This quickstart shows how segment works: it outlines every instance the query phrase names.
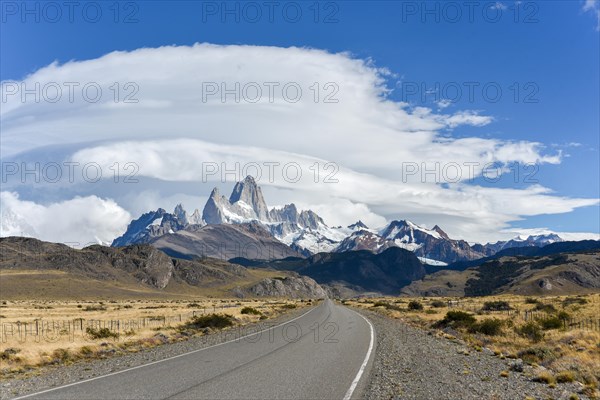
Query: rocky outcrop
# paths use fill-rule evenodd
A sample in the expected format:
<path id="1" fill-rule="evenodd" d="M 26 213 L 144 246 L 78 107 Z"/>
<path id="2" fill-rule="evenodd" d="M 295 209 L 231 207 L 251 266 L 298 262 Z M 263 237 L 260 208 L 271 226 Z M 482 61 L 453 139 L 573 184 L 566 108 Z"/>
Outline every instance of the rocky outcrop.
<path id="1" fill-rule="evenodd" d="M 243 181 L 237 182 L 230 196 L 229 201 L 230 204 L 234 204 L 240 202 L 250 206 L 254 212 L 254 219 L 265 221 L 268 220 L 268 209 L 260 188 L 256 183 L 252 176 L 247 176 Z"/>
<path id="2" fill-rule="evenodd" d="M 305 276 L 290 276 L 283 278 L 267 278 L 254 285 L 241 291 L 241 294 L 245 292 L 253 296 L 268 297 L 281 297 L 297 299 L 318 299 L 327 297 L 327 291 L 314 280 Z"/>

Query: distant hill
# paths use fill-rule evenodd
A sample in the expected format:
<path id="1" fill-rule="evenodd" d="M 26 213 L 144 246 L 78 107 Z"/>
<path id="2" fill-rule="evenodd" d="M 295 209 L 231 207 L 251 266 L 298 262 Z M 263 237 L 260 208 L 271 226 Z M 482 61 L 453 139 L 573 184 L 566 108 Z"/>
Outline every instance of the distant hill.
<path id="1" fill-rule="evenodd" d="M 403 294 L 413 296 L 479 296 L 508 293 L 527 295 L 559 295 L 576 294 L 600 291 L 600 250 L 591 250 L 572 253 L 568 252 L 562 252 L 536 256 L 520 256 L 516 257 L 506 256 L 485 261 L 479 265 L 462 270 L 442 270 L 427 276 L 402 289 Z M 568 246 L 545 250 L 552 251 L 568 248 Z"/>
<path id="2" fill-rule="evenodd" d="M 185 296 L 195 295 L 238 296 L 255 295 L 297 297 L 323 297 L 325 291 L 311 279 L 291 273 L 284 274 L 261 270 L 248 269 L 239 265 L 207 257 L 191 260 L 173 258 L 151 245 L 136 245 L 117 248 L 95 245 L 79 250 L 60 244 L 45 242 L 33 238 L 17 237 L 0 238 L 0 290 L 3 299 L 12 298 L 22 298 L 29 299 L 37 297 L 52 298 L 128 297 Z M 273 277 L 281 278 L 277 285 L 269 285 Z"/>
<path id="3" fill-rule="evenodd" d="M 461 261 L 453 263 L 443 268 L 449 270 L 465 270 L 466 268 L 478 266 L 486 262 L 504 257 L 532 257 L 558 254 L 566 252 L 600 251 L 600 241 L 592 240 L 584 240 L 582 241 L 566 241 L 549 244 L 542 247 L 533 246 L 531 247 L 518 247 L 506 248 L 491 256 L 469 261 Z M 429 267 L 427 273 L 439 272 L 439 268 Z"/>
<path id="4" fill-rule="evenodd" d="M 310 277 L 319 283 L 342 288 L 346 287 L 354 291 L 369 292 L 378 292 L 386 294 L 398 294 L 401 288 L 420 278 L 425 275 L 425 268 L 413 252 L 393 246 L 378 255 L 366 250 L 337 253 L 319 253 L 306 259 L 290 257 L 285 259 L 262 263 L 240 258 L 229 260 L 242 265 L 250 265 L 260 268 L 268 268 L 283 271 L 293 271 Z"/>

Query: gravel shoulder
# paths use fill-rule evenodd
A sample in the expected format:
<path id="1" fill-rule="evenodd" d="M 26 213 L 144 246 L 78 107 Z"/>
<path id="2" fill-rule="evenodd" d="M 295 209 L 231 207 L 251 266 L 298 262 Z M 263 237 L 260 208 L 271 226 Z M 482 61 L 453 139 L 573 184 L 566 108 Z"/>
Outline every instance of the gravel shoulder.
<path id="1" fill-rule="evenodd" d="M 165 344 L 138 352 L 87 361 L 82 361 L 69 365 L 46 366 L 36 370 L 34 376 L 21 377 L 4 380 L 0 382 L 0 399 L 7 399 L 41 391 L 47 389 L 68 384 L 138 366 L 189 352 L 194 350 L 211 346 L 231 340 L 284 323 L 289 320 L 306 313 L 311 308 L 301 308 L 296 310 L 292 310 L 275 318 L 223 331 L 197 337 L 193 337 L 185 341 Z"/>
<path id="2" fill-rule="evenodd" d="M 375 312 L 353 308 L 370 319 L 376 329 L 377 343 L 375 358 L 365 396 L 367 400 L 384 399 L 454 399 L 479 399 L 511 400 L 531 398 L 536 399 L 569 399 L 572 394 L 576 394 L 580 400 L 588 398 L 580 393 L 582 386 L 575 383 L 559 384 L 554 388 L 531 380 L 532 367 L 526 366 L 523 372 L 512 371 L 510 366 L 515 360 L 501 359 L 486 349 L 480 352 L 468 347 L 459 340 L 450 340 L 421 329 L 410 326 L 399 320 L 389 318 Z M 504 371 L 509 371 L 508 376 L 503 378 L 500 374 Z"/>

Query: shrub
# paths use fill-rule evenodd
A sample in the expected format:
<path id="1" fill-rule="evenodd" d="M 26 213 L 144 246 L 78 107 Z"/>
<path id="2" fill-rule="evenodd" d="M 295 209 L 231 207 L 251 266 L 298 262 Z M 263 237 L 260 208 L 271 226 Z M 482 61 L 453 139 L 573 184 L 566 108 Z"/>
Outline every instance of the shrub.
<path id="1" fill-rule="evenodd" d="M 420 302 L 416 301 L 413 300 L 408 303 L 408 309 L 414 311 L 423 310 L 424 307 L 423 306 Z"/>
<path id="2" fill-rule="evenodd" d="M 533 381 L 538 382 L 549 384 L 555 384 L 556 380 L 552 373 L 548 371 L 542 371 L 533 378 Z"/>
<path id="3" fill-rule="evenodd" d="M 404 311 L 403 310 L 400 306 L 393 304 L 388 303 L 386 302 L 378 301 L 373 304 L 373 307 L 383 307 L 388 310 L 400 311 Z"/>
<path id="4" fill-rule="evenodd" d="M 91 327 L 87 327 L 89 328 L 86 328 L 86 333 L 93 339 L 118 338 L 119 334 L 111 331 L 109 328 L 101 328 L 97 330 Z"/>
<path id="5" fill-rule="evenodd" d="M 575 378 L 575 374 L 571 371 L 562 371 L 557 374 L 555 378 L 558 383 L 565 383 L 574 382 Z"/>
<path id="6" fill-rule="evenodd" d="M 475 317 L 468 313 L 461 311 L 448 311 L 443 319 L 437 322 L 435 326 L 443 328 L 447 327 L 460 328 L 468 328 L 473 325 L 476 321 Z"/>
<path id="7" fill-rule="evenodd" d="M 11 359 L 14 355 L 18 354 L 21 350 L 17 348 L 8 348 L 1 352 L 0 355 L 0 359 L 7 360 Z"/>
<path id="8" fill-rule="evenodd" d="M 539 303 L 539 300 L 538 300 L 534 298 L 526 298 L 525 301 L 526 304 L 535 304 Z"/>
<path id="9" fill-rule="evenodd" d="M 491 336 L 495 336 L 501 334 L 503 325 L 503 321 L 499 319 L 494 318 L 492 319 L 485 319 L 480 322 L 475 323 L 468 329 L 474 333 L 481 333 L 485 335 Z"/>
<path id="10" fill-rule="evenodd" d="M 487 301 L 489 302 L 485 302 L 482 308 L 483 311 L 501 311 L 512 310 L 512 308 L 508 302 L 506 301 Z"/>
<path id="11" fill-rule="evenodd" d="M 180 330 L 197 330 L 207 328 L 222 329 L 233 325 L 232 317 L 230 315 L 222 314 L 209 314 L 211 315 L 200 316 L 196 316 L 192 318 L 189 322 L 187 322 L 180 327 Z"/>
<path id="12" fill-rule="evenodd" d="M 263 314 L 260 311 L 252 307 L 245 307 L 240 310 L 241 314 L 246 314 L 259 315 Z"/>
<path id="13" fill-rule="evenodd" d="M 556 355 L 553 350 L 547 347 L 531 347 L 518 352 L 518 356 L 526 362 L 530 364 L 537 363 L 541 363 L 545 361 L 550 361 L 556 359 Z"/>
<path id="14" fill-rule="evenodd" d="M 83 356 L 88 357 L 92 355 L 93 355 L 94 352 L 92 348 L 88 346 L 84 346 L 80 348 L 79 353 Z"/>
<path id="15" fill-rule="evenodd" d="M 551 304 L 537 303 L 535 308 L 533 309 L 537 311 L 542 311 L 548 313 L 556 313 L 557 311 L 555 307 Z"/>
<path id="16" fill-rule="evenodd" d="M 529 322 L 524 325 L 516 329 L 516 332 L 520 335 L 529 339 L 534 342 L 538 342 L 542 340 L 544 336 L 544 334 L 538 324 L 534 322 Z"/>
<path id="17" fill-rule="evenodd" d="M 56 360 L 63 362 L 68 361 L 72 359 L 72 356 L 68 349 L 59 348 L 55 350 L 54 350 L 52 354 L 52 357 Z"/>
<path id="18" fill-rule="evenodd" d="M 85 311 L 105 311 L 108 309 L 102 305 L 98 305 L 100 306 L 87 306 L 82 310 Z"/>
<path id="19" fill-rule="evenodd" d="M 201 308 L 201 305 L 195 302 L 191 303 L 190 303 L 186 306 L 189 308 Z"/>
<path id="20" fill-rule="evenodd" d="M 296 304 L 285 304 L 282 306 L 280 306 L 284 309 L 293 309 L 297 308 Z"/>
<path id="21" fill-rule="evenodd" d="M 127 309 L 132 309 L 133 307 L 134 306 L 127 304 L 129 305 L 124 305 L 124 308 Z"/>
<path id="22" fill-rule="evenodd" d="M 584 305 L 588 303 L 588 300 L 584 298 L 578 297 L 569 297 L 565 299 L 562 302 L 563 307 L 567 307 L 567 306 L 575 304 Z"/>
<path id="23" fill-rule="evenodd" d="M 447 304 L 444 302 L 440 300 L 436 300 L 431 302 L 431 306 L 437 308 L 441 308 L 446 307 Z"/>
<path id="24" fill-rule="evenodd" d="M 559 317 L 553 316 L 548 318 L 540 319 L 539 322 L 543 330 L 559 329 L 562 328 L 563 324 L 563 319 L 562 321 Z"/>

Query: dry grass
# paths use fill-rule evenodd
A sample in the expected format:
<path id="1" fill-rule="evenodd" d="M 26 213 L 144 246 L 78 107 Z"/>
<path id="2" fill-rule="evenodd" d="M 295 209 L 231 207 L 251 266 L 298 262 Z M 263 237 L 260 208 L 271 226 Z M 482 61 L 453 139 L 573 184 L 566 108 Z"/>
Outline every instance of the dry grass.
<path id="1" fill-rule="evenodd" d="M 99 280 L 76 274 L 57 270 L 20 270 L 0 269 L 0 292 L 3 300 L 20 300 L 24 301 L 33 300 L 78 300 L 87 301 L 91 300 L 106 301 L 112 300 L 167 299 L 187 299 L 193 297 L 226 298 L 231 296 L 231 289 L 243 287 L 256 283 L 265 278 L 285 276 L 283 272 L 265 269 L 257 269 L 247 268 L 248 276 L 242 277 L 226 282 L 217 282 L 201 287 L 197 287 L 171 280 L 165 289 L 160 290 L 140 283 L 131 277 L 123 276 L 121 280 L 115 281 Z"/>
<path id="2" fill-rule="evenodd" d="M 226 314 L 233 318 L 235 328 L 264 319 L 275 317 L 290 310 L 291 305 L 298 307 L 307 306 L 306 302 L 294 301 L 220 299 L 193 298 L 185 300 L 68 301 L 51 300 L 47 301 L 0 301 L 0 380 L 25 372 L 34 372 L 37 367 L 52 364 L 68 364 L 81 359 L 103 358 L 111 355 L 137 351 L 165 343 L 186 340 L 191 332 L 181 332 L 176 328 L 190 320 L 193 315 Z M 252 314 L 240 312 L 250 306 L 259 313 Z M 104 325 L 89 325 L 91 321 L 103 321 Z M 48 324 L 61 323 L 51 330 Z M 210 330 L 194 333 L 201 336 Z M 25 334 L 25 322 L 29 328 Z M 100 332 L 105 325 L 108 329 Z M 19 336 L 19 323 L 22 331 Z"/>
<path id="3" fill-rule="evenodd" d="M 594 318 L 597 322 L 600 317 L 600 294 L 591 294 L 578 296 L 554 296 L 550 297 L 509 295 L 469 298 L 382 298 L 351 300 L 344 301 L 345 304 L 373 310 L 393 318 L 397 318 L 416 326 L 426 329 L 433 329 L 440 336 L 453 340 L 457 336 L 475 349 L 488 348 L 501 358 L 521 358 L 527 363 L 534 365 L 538 364 L 548 369 L 547 373 L 539 379 L 552 375 L 547 384 L 578 381 L 586 385 L 589 392 L 597 396 L 598 383 L 600 379 L 600 330 L 588 329 L 575 329 L 578 327 L 543 329 L 543 323 L 537 318 L 545 315 L 549 317 L 568 316 L 576 320 Z M 467 324 L 459 328 L 442 330 L 443 326 L 435 324 L 444 319 L 449 310 L 464 310 L 475 318 L 475 327 Z M 530 337 L 519 334 L 526 322 L 523 317 L 525 311 L 536 311 L 535 317 L 529 319 L 543 336 L 537 342 Z M 486 335 L 477 330 L 483 320 L 489 322 L 493 319 L 501 320 L 502 328 L 498 335 Z M 513 310 L 509 312 L 503 311 L 482 312 L 485 302 L 500 301 L 507 302 Z M 424 305 L 424 310 L 409 309 L 408 304 L 412 301 L 417 301 Z M 460 305 L 451 307 L 440 307 L 440 301 L 448 305 L 448 301 L 459 301 Z M 519 311 L 518 317 L 514 311 Z"/>

